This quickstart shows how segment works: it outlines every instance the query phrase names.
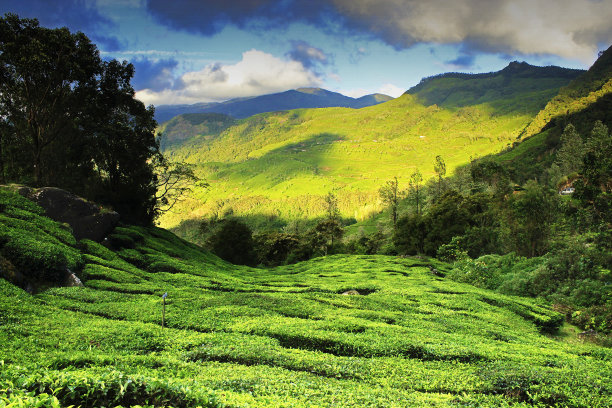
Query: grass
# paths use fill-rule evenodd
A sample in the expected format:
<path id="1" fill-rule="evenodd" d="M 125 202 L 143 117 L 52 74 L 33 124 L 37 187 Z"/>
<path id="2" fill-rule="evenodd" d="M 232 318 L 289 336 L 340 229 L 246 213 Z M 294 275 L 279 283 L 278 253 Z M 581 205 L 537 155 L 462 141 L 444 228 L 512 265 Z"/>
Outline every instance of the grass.
<path id="1" fill-rule="evenodd" d="M 607 407 L 612 397 L 612 351 L 577 340 L 565 327 L 557 337 L 545 333 L 560 325 L 559 314 L 533 300 L 501 295 L 431 275 L 430 266 L 447 272 L 450 266 L 434 260 L 377 256 L 332 256 L 272 269 L 259 269 L 231 265 L 161 229 L 124 226 L 115 232 L 131 240 L 121 239 L 110 249 L 88 240 L 74 244 L 85 265 L 78 272 L 86 287 L 50 288 L 32 296 L 0 278 L 0 406 L 65 406 L 288 407 L 343 406 L 368 407 L 546 406 Z M 161 295 L 167 291 L 166 328 L 161 330 Z M 35 225 L 51 223 L 43 217 L 27 221 Z M 25 202 L 14 201 L 3 208 L 24 206 Z M 361 295 L 343 295 L 348 290 L 357 290 Z"/>

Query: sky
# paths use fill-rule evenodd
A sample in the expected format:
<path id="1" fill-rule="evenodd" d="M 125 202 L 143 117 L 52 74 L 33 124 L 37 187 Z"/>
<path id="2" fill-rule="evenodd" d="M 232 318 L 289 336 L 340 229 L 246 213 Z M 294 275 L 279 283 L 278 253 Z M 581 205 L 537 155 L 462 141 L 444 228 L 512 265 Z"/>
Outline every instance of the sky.
<path id="1" fill-rule="evenodd" d="M 21 17 L 36 18 L 46 27 L 67 27 L 72 31 L 82 31 L 96 44 L 103 58 L 129 61 L 135 65 L 135 75 L 132 81 L 137 97 L 147 105 L 186 104 L 221 101 L 239 97 L 255 96 L 304 87 L 319 87 L 356 97 L 372 93 L 382 93 L 397 97 L 425 77 L 451 71 L 475 73 L 498 71 L 512 61 L 525 61 L 533 65 L 553 65 L 586 69 L 596 60 L 598 52 L 612 45 L 612 0 L 0 0 L 0 14 L 15 13 Z"/>

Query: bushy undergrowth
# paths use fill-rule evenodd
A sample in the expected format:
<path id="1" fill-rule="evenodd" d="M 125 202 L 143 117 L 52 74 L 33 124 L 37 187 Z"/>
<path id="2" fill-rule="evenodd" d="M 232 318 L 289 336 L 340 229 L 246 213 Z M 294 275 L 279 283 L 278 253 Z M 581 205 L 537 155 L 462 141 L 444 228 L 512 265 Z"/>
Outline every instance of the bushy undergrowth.
<path id="1" fill-rule="evenodd" d="M 564 311 L 568 320 L 584 329 L 591 329 L 604 333 L 612 332 L 612 291 L 610 271 L 601 267 L 594 259 L 602 254 L 597 249 L 583 244 L 561 248 L 542 257 L 534 258 L 524 258 L 513 253 L 505 255 L 487 255 L 474 259 L 466 259 L 456 262 L 448 277 L 452 279 L 511 295 L 545 298 L 552 303 L 556 303 L 558 309 Z"/>

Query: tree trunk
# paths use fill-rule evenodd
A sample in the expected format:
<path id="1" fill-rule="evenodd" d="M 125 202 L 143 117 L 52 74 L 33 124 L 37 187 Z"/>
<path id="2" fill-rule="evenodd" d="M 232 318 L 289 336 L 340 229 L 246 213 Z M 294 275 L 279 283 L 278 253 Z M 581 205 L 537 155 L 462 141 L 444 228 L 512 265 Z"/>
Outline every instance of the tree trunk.
<path id="1" fill-rule="evenodd" d="M 0 133 L 0 184 L 4 184 L 6 183 L 5 178 L 4 164 L 4 160 L 2 146 L 2 136 Z"/>
<path id="2" fill-rule="evenodd" d="M 41 165 L 40 152 L 36 152 L 34 158 L 33 170 L 34 176 L 34 182 L 36 187 L 41 187 Z"/>

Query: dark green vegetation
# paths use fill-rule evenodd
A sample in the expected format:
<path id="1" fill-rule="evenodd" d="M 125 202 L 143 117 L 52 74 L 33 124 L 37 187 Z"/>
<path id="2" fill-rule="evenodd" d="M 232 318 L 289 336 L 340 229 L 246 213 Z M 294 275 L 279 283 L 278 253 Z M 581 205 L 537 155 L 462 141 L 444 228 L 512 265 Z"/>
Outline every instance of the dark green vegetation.
<path id="1" fill-rule="evenodd" d="M 191 201 L 185 201 L 174 214 L 167 214 L 160 220 L 163 227 L 180 227 L 173 230 L 185 237 L 194 238 L 196 228 L 188 220 L 230 213 L 250 218 L 250 225 L 255 226 L 259 217 L 279 218 L 282 223 L 297 219 L 312 219 L 324 214 L 324 196 L 331 191 L 338 196 L 340 212 L 345 219 L 365 220 L 384 207 L 378 199 L 378 191 L 382 184 L 394 177 L 406 188 L 411 173 L 418 168 L 426 180 L 433 176 L 436 155 L 444 158 L 449 176 L 459 166 L 470 162 L 472 158 L 498 152 L 514 142 L 534 117 L 559 90 L 583 71 L 552 67 L 535 67 L 525 64 L 513 63 L 501 71 L 482 75 L 463 75 L 451 74 L 425 80 L 402 97 L 374 106 L 358 109 L 333 108 L 297 110 L 256 115 L 233 123 L 218 121 L 224 125 L 216 131 L 212 130 L 210 116 L 176 117 L 163 131 L 163 140 L 172 141 L 165 152 L 169 157 L 194 164 L 198 175 L 210 182 L 210 189 L 196 192 Z"/>
<path id="2" fill-rule="evenodd" d="M 564 317 L 533 300 L 502 295 L 437 276 L 449 271 L 449 265 L 423 258 L 337 255 L 273 269 L 256 269 L 231 265 L 161 229 L 125 226 L 115 229 L 108 248 L 91 241 L 73 242 L 60 225 L 40 215 L 41 210 L 18 195 L 0 189 L 3 222 L 0 232 L 2 271 L 12 268 L 26 274 L 31 265 L 22 264 L 9 245 L 19 235 L 41 274 L 52 276 L 54 266 L 74 267 L 86 287 L 52 288 L 32 296 L 0 278 L 0 405 L 13 407 L 112 406 L 236 407 L 241 406 L 354 406 L 358 407 L 541 406 L 605 407 L 612 398 L 612 353 L 607 349 L 576 341 L 570 327 L 564 327 L 561 335 L 550 336 L 562 323 Z M 161 294 L 168 292 L 165 329 L 161 329 Z M 72 255 L 47 266 L 45 260 L 53 252 Z M 360 295 L 343 295 L 352 289 Z"/>
<path id="3" fill-rule="evenodd" d="M 13 182 L 33 185 L 38 187 L 51 185 L 68 189 L 98 202 L 111 205 L 133 222 L 150 223 L 158 211 L 155 194 L 158 186 L 153 163 L 163 162 L 153 134 L 157 124 L 153 119 L 153 110 L 134 99 L 134 91 L 130 84 L 134 69 L 131 64 L 102 60 L 95 45 L 81 32 L 74 34 L 65 29 L 48 29 L 39 26 L 37 20 L 21 19 L 14 15 L 8 14 L 0 20 L 0 184 Z"/>
<path id="4" fill-rule="evenodd" d="M 378 94 L 365 95 L 359 98 L 348 97 L 338 93 L 318 88 L 302 88 L 278 93 L 259 96 L 233 99 L 219 103 L 199 103 L 191 105 L 161 105 L 156 107 L 155 119 L 160 122 L 165 122 L 178 115 L 200 113 L 213 113 L 229 115 L 234 118 L 244 118 L 261 113 L 306 108 L 342 107 L 359 108 L 374 105 L 394 99 L 386 95 Z"/>

